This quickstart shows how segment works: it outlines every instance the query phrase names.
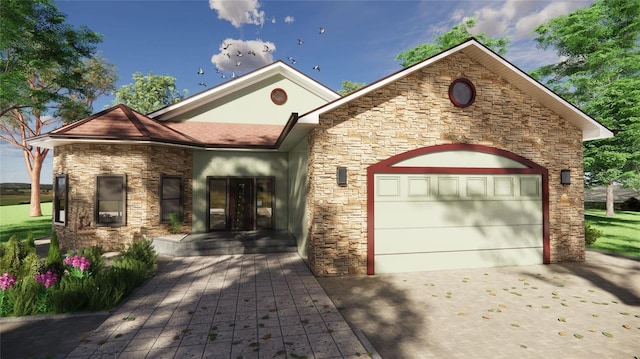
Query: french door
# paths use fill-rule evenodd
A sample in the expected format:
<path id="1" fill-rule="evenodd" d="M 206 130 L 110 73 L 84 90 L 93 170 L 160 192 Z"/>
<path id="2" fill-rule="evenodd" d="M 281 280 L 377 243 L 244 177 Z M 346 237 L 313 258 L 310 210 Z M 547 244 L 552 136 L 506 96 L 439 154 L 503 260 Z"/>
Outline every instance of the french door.
<path id="1" fill-rule="evenodd" d="M 246 231 L 268 229 L 273 229 L 273 217 L 274 181 L 273 177 L 208 177 L 208 227 L 209 231 Z"/>

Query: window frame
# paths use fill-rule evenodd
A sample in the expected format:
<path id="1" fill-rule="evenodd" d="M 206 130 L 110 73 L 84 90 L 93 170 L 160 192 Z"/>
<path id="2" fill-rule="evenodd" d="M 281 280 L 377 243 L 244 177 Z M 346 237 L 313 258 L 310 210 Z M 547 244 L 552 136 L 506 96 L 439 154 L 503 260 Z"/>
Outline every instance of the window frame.
<path id="1" fill-rule="evenodd" d="M 95 176 L 95 198 L 94 203 L 95 209 L 94 220 L 95 226 L 101 227 L 117 227 L 126 226 L 127 214 L 127 179 L 126 175 L 106 174 L 101 174 Z M 100 211 L 100 201 L 120 201 L 121 219 L 118 221 L 108 222 L 101 220 Z M 121 179 L 121 194 L 116 200 L 116 197 L 108 199 L 102 199 L 100 195 L 100 184 L 101 180 L 105 180 L 108 179 Z"/>
<path id="2" fill-rule="evenodd" d="M 68 174 L 59 174 L 54 176 L 53 193 L 53 224 L 56 225 L 66 226 L 67 223 L 66 218 L 68 218 Z M 61 195 L 59 195 L 60 190 L 59 185 L 59 179 L 64 179 L 64 187 L 61 191 Z M 64 205 L 62 211 L 60 210 L 60 201 L 63 201 Z M 60 213 L 62 212 L 64 213 L 63 217 L 64 219 L 60 220 Z"/>
<path id="3" fill-rule="evenodd" d="M 476 89 L 472 81 L 466 78 L 457 78 L 451 82 L 448 92 L 449 98 L 452 103 L 457 107 L 461 108 L 465 108 L 471 106 L 475 102 L 476 96 Z M 455 88 L 457 84 L 462 84 L 468 89 L 469 93 L 469 100 L 466 102 L 461 102 L 459 98 L 457 98 L 455 92 Z"/>
<path id="4" fill-rule="evenodd" d="M 163 218 L 164 209 L 164 205 L 165 201 L 170 200 L 175 200 L 176 198 L 165 199 L 163 196 L 164 194 L 164 186 L 165 180 L 171 179 L 180 181 L 179 188 L 180 186 L 179 193 L 179 209 L 180 207 L 179 213 L 181 217 L 184 215 L 184 179 L 182 176 L 170 175 L 162 175 L 160 178 L 158 200 L 159 198 L 159 223 L 171 223 L 170 217 L 168 218 Z"/>

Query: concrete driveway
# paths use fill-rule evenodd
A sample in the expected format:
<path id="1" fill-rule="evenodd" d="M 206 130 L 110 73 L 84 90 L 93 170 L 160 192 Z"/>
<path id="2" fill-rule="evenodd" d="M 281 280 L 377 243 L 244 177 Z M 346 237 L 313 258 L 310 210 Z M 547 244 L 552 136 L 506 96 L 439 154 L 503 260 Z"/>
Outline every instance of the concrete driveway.
<path id="1" fill-rule="evenodd" d="M 383 358 L 631 358 L 640 356 L 640 261 L 587 251 L 587 263 L 578 263 L 472 269 L 358 277 L 318 278 L 320 283 L 350 325 L 362 331 Z"/>

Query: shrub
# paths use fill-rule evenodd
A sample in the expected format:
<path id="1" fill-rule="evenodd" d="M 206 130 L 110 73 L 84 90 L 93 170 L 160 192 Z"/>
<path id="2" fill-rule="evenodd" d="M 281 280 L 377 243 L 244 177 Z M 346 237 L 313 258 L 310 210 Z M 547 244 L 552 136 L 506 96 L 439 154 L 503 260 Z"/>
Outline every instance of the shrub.
<path id="1" fill-rule="evenodd" d="M 88 296 L 89 305 L 87 309 L 94 310 L 103 310 L 112 308 L 116 305 L 147 279 L 148 271 L 145 264 L 139 260 L 131 258 L 121 258 L 114 261 L 113 265 L 107 270 L 102 272 L 95 277 L 94 285 Z"/>
<path id="2" fill-rule="evenodd" d="M 64 273 L 64 266 L 61 252 L 60 250 L 59 241 L 57 237 L 57 233 L 53 230 L 51 237 L 50 243 L 47 254 L 45 260 L 45 265 L 46 269 L 58 274 L 60 276 Z"/>
<path id="3" fill-rule="evenodd" d="M 12 314 L 16 316 L 34 315 L 40 312 L 39 304 L 41 296 L 41 289 L 42 285 L 35 282 L 34 278 L 27 277 L 22 279 L 7 291 L 9 301 L 9 305 L 13 308 Z"/>
<path id="4" fill-rule="evenodd" d="M 595 243 L 597 239 L 603 235 L 601 231 L 591 227 L 590 225 L 586 224 L 585 225 L 585 242 L 587 245 L 591 245 Z"/>
<path id="5" fill-rule="evenodd" d="M 93 280 L 92 277 L 83 279 L 69 276 L 63 276 L 58 286 L 51 291 L 50 301 L 52 311 L 56 313 L 73 312 L 80 311 L 86 309 L 88 305 L 88 299 L 89 289 L 94 286 L 90 284 Z"/>
<path id="6" fill-rule="evenodd" d="M 150 277 L 150 270 L 155 268 L 157 256 L 150 239 L 146 239 L 134 241 L 121 250 L 122 257 L 114 260 L 112 267 L 106 270 L 101 246 L 97 246 L 70 252 L 68 261 L 63 261 L 56 235 L 54 233 L 45 262 L 39 258 L 33 246 L 29 244 L 33 240 L 21 241 L 15 236 L 0 247 L 0 316 L 14 315 L 19 316 L 53 312 L 59 313 L 67 312 L 107 310 L 112 308 Z M 69 262 L 69 272 L 64 271 L 64 262 Z M 80 271 L 82 275 L 74 275 L 73 269 Z M 53 269 L 58 266 L 62 268 L 59 272 Z"/>
<path id="7" fill-rule="evenodd" d="M 183 222 L 183 218 L 181 214 L 176 212 L 172 212 L 169 214 L 170 224 L 170 229 L 171 233 L 176 234 L 178 234 L 182 232 Z"/>
<path id="8" fill-rule="evenodd" d="M 129 258 L 138 260 L 144 263 L 146 269 L 150 270 L 154 269 L 156 264 L 157 254 L 153 246 L 151 239 L 140 239 L 138 240 L 134 240 L 129 243 L 127 247 L 121 250 L 122 258 L 124 259 Z"/>
<path id="9" fill-rule="evenodd" d="M 621 210 L 630 211 L 640 212 L 640 200 L 634 197 L 630 197 L 622 203 L 621 208 Z"/>
<path id="10" fill-rule="evenodd" d="M 103 269 L 105 265 L 105 260 L 103 256 L 103 250 L 101 246 L 90 246 L 92 247 L 76 250 L 78 251 L 71 251 L 67 253 L 67 257 L 72 257 L 76 255 L 80 257 L 84 257 L 89 260 L 90 263 L 89 272 L 93 273 L 97 273 Z"/>
<path id="11" fill-rule="evenodd" d="M 17 277 L 17 280 L 27 277 L 31 277 L 42 269 L 41 262 L 34 248 L 33 248 L 25 241 L 19 240 L 17 236 L 13 236 L 10 240 L 2 245 L 2 257 L 0 257 L 0 273 L 8 272 Z"/>

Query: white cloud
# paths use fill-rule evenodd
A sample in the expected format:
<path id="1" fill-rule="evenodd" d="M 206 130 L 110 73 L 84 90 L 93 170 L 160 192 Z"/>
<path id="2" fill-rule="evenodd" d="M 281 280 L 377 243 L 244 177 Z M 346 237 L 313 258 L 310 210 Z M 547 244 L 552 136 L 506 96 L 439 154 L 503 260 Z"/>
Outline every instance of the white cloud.
<path id="1" fill-rule="evenodd" d="M 501 2 L 491 2 L 486 6 L 479 9 L 475 12 L 477 19 L 477 24 L 471 31 L 475 33 L 485 33 L 489 36 L 500 36 L 509 35 L 513 41 L 526 38 L 531 38 L 533 29 L 544 22 L 556 17 L 567 14 L 577 9 L 589 6 L 594 0 L 566 1 L 561 1 L 557 2 L 549 1 L 534 1 L 508 0 Z"/>
<path id="2" fill-rule="evenodd" d="M 237 39 L 226 38 L 221 44 L 219 48 L 220 52 L 212 56 L 211 61 L 218 69 L 226 72 L 239 74 L 244 73 L 269 64 L 273 62 L 273 53 L 276 49 L 276 45 L 271 42 L 267 42 L 260 40 L 250 40 L 248 41 Z M 228 45 L 225 50 L 225 44 Z M 268 48 L 269 51 L 264 51 Z"/>
<path id="3" fill-rule="evenodd" d="M 286 16 L 284 20 L 285 23 L 290 24 L 294 22 L 295 20 L 293 16 Z"/>
<path id="4" fill-rule="evenodd" d="M 231 24 L 237 28 L 245 24 L 263 25 L 265 20 L 265 12 L 259 10 L 261 4 L 256 0 L 236 0 L 232 1 L 228 0 L 209 0 L 209 8 L 218 12 L 218 18 L 224 20 L 231 22 Z"/>

